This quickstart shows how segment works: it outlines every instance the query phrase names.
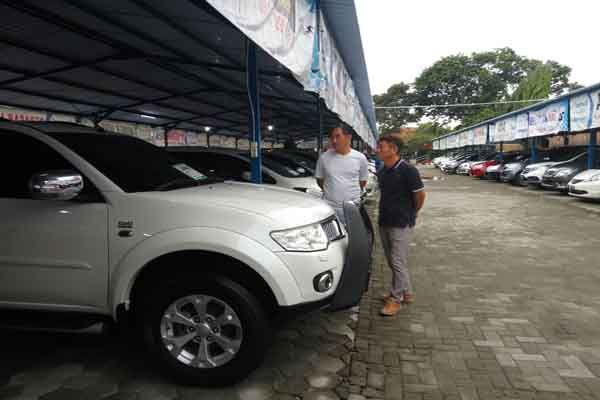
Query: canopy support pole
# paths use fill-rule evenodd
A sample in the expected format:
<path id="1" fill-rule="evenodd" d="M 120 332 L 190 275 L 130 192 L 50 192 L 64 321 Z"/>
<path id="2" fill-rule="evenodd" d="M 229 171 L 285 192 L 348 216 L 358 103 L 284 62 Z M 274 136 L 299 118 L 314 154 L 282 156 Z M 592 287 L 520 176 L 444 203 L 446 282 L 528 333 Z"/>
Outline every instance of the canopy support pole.
<path id="1" fill-rule="evenodd" d="M 533 137 L 530 141 L 531 154 L 530 159 L 531 159 L 531 163 L 536 163 L 537 161 L 537 138 Z"/>
<path id="2" fill-rule="evenodd" d="M 261 131 L 260 100 L 257 58 L 257 46 L 250 40 L 246 38 L 247 60 L 246 64 L 247 72 L 247 85 L 249 105 L 250 110 L 249 117 L 250 154 L 251 164 L 251 179 L 253 183 L 262 184 L 261 151 L 262 144 Z"/>
<path id="3" fill-rule="evenodd" d="M 590 131 L 590 134 L 588 148 L 588 169 L 594 169 L 596 166 L 596 157 L 597 137 L 598 133 L 600 130 L 596 129 L 594 129 Z"/>

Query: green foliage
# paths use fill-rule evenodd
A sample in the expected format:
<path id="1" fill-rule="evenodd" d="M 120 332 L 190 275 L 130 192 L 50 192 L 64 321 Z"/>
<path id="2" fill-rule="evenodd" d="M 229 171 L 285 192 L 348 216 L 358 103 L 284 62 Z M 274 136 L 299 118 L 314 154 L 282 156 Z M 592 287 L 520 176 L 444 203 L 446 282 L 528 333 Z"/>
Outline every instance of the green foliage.
<path id="1" fill-rule="evenodd" d="M 408 109 L 378 109 L 376 114 L 379 125 L 379 129 L 382 134 L 397 131 L 408 123 L 416 121 L 415 115 L 410 113 Z M 375 95 L 373 98 L 375 106 L 396 106 L 409 105 L 413 104 L 414 99 L 410 91 L 410 85 L 401 82 L 393 85 L 383 95 Z"/>
<path id="2" fill-rule="evenodd" d="M 405 151 L 409 152 L 413 152 L 420 149 L 423 144 L 431 142 L 433 139 L 449 132 L 450 130 L 439 124 L 434 122 L 426 122 L 428 123 L 423 123 L 417 126 L 415 134 L 411 138 L 407 140 L 406 145 Z"/>
<path id="3" fill-rule="evenodd" d="M 384 95 L 374 96 L 375 105 L 436 105 L 492 102 L 506 100 L 521 100 L 540 99 L 562 94 L 581 86 L 576 83 L 572 83 L 569 79 L 571 68 L 554 61 L 543 62 L 518 55 L 511 48 L 502 48 L 468 55 L 461 54 L 444 57 L 422 72 L 412 86 L 405 83 L 394 85 Z M 458 122 L 463 126 L 470 125 L 515 109 L 524 107 L 528 103 L 519 103 L 510 105 L 471 107 L 427 108 L 412 114 L 405 110 L 378 110 L 377 115 L 382 133 L 397 130 L 408 122 L 417 121 L 424 117 L 443 125 L 452 122 Z"/>

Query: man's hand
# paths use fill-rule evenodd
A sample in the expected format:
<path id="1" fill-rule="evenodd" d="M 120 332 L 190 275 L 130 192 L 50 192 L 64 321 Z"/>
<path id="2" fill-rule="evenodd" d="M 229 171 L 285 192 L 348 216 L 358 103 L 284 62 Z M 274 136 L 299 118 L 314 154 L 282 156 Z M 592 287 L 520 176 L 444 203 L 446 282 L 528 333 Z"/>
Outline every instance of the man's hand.
<path id="1" fill-rule="evenodd" d="M 414 192 L 414 196 L 416 213 L 418 215 L 419 212 L 422 208 L 424 204 L 426 198 L 426 194 L 424 190 L 421 190 L 417 192 Z"/>
<path id="2" fill-rule="evenodd" d="M 323 190 L 324 184 L 324 179 L 320 178 L 316 178 L 317 183 L 319 187 L 320 187 L 322 191 Z"/>

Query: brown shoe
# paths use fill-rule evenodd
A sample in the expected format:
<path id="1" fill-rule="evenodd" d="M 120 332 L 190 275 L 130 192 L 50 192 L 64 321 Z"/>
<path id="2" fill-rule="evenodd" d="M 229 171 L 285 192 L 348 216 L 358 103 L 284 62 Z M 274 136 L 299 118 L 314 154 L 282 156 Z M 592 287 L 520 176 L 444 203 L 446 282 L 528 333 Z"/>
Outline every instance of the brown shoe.
<path id="1" fill-rule="evenodd" d="M 415 295 L 410 293 L 404 293 L 403 296 L 402 303 L 407 304 L 411 304 L 415 302 Z"/>
<path id="2" fill-rule="evenodd" d="M 401 307 L 401 303 L 395 301 L 391 299 L 386 302 L 384 306 L 380 312 L 381 315 L 386 316 L 394 316 L 400 311 Z"/>

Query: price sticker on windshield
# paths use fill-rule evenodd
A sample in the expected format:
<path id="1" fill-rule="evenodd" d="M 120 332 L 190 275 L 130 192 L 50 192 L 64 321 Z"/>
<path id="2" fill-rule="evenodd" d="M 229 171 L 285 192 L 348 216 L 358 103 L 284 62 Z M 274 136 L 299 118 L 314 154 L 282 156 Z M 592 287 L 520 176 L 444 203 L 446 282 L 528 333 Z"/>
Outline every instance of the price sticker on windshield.
<path id="1" fill-rule="evenodd" d="M 181 163 L 173 165 L 173 167 L 187 176 L 197 181 L 204 180 L 208 178 L 203 174 L 199 172 L 185 164 Z"/>

